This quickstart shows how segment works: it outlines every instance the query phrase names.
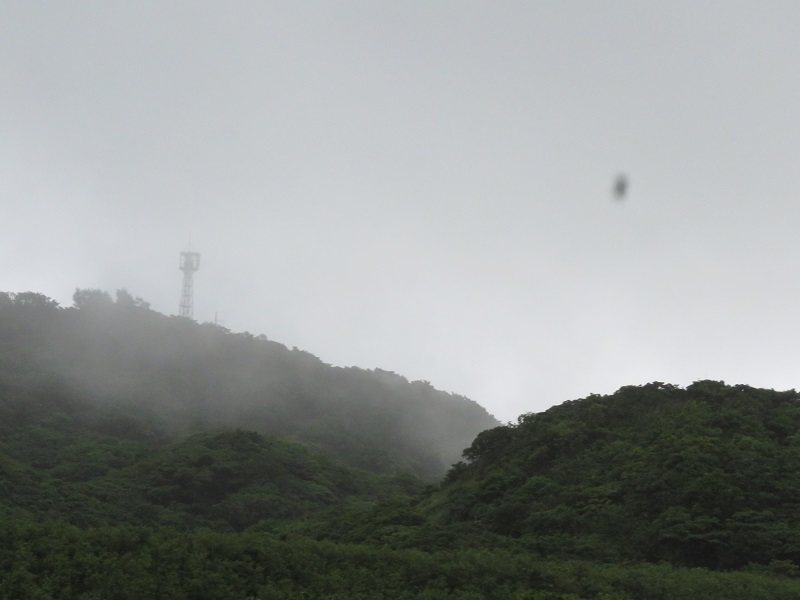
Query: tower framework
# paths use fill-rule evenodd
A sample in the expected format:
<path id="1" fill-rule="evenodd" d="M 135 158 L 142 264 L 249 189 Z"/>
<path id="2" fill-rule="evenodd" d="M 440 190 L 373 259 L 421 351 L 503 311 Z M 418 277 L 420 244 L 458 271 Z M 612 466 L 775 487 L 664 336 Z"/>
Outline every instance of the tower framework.
<path id="1" fill-rule="evenodd" d="M 200 257 L 200 253 L 188 251 L 180 253 L 180 259 L 179 268 L 183 273 L 183 277 L 182 292 L 179 307 L 179 316 L 193 319 L 193 274 L 199 269 Z"/>

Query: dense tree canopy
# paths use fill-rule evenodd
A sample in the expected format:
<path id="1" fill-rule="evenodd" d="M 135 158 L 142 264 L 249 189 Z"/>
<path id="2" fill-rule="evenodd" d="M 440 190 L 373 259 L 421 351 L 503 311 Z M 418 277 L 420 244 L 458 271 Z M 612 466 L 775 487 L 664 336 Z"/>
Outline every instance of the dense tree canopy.
<path id="1" fill-rule="evenodd" d="M 473 402 L 388 372 L 332 368 L 310 354 L 255 336 L 154 313 L 144 301 L 121 289 L 114 298 L 100 290 L 76 290 L 74 307 L 64 309 L 40 293 L 0 294 L 0 598 L 129 599 L 427 598 L 541 600 L 790 600 L 800 595 L 800 394 L 701 380 L 684 389 L 658 382 L 568 402 L 502 427 Z M 445 470 L 463 449 L 462 461 Z"/>
<path id="2" fill-rule="evenodd" d="M 644 559 L 715 568 L 738 568 L 752 562 L 800 561 L 800 394 L 726 385 L 720 382 L 700 381 L 684 389 L 659 383 L 626 387 L 609 396 L 594 396 L 560 405 L 543 413 L 522 415 L 518 423 L 481 432 L 464 454 L 466 462 L 455 466 L 433 504 L 439 504 L 442 518 L 451 521 L 478 521 L 491 531 L 518 538 L 528 547 L 547 554 L 568 554 L 607 560 Z"/>

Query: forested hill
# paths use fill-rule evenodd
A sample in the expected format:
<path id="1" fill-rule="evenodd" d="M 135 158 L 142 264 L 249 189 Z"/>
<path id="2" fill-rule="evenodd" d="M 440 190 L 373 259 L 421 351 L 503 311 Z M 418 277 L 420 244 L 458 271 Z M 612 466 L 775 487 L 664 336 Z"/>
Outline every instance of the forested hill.
<path id="1" fill-rule="evenodd" d="M 440 523 L 469 523 L 516 540 L 529 550 L 548 556 L 582 557 L 605 562 L 639 560 L 718 569 L 738 569 L 750 564 L 800 564 L 800 395 L 793 390 L 781 392 L 701 380 L 684 389 L 659 383 L 624 387 L 611 396 L 595 395 L 551 408 L 543 413 L 523 415 L 516 425 L 502 426 L 479 434 L 461 462 L 448 475 L 440 491 L 429 501 L 428 510 Z"/>
<path id="2" fill-rule="evenodd" d="M 462 396 L 438 391 L 426 382 L 413 382 L 388 371 L 332 367 L 311 354 L 247 333 L 235 334 L 219 326 L 159 314 L 123 290 L 114 298 L 100 290 L 77 290 L 74 307 L 64 307 L 38 293 L 0 294 L 0 408 L 16 419 L 81 414 L 104 424 L 107 429 L 124 434 L 126 419 L 148 419 L 154 432 L 194 433 L 226 427 L 238 427 L 297 440 L 344 464 L 373 472 L 409 472 L 429 481 L 440 478 L 479 432 L 499 424 L 480 405 Z"/>

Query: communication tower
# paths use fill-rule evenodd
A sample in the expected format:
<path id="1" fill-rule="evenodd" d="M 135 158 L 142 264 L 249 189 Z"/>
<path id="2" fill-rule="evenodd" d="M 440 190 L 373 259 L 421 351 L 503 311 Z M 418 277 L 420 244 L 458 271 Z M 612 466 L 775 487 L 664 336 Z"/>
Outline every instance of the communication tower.
<path id="1" fill-rule="evenodd" d="M 188 251 L 180 253 L 180 259 L 179 268 L 183 273 L 182 293 L 179 308 L 179 316 L 193 319 L 193 274 L 199 269 L 200 253 Z"/>

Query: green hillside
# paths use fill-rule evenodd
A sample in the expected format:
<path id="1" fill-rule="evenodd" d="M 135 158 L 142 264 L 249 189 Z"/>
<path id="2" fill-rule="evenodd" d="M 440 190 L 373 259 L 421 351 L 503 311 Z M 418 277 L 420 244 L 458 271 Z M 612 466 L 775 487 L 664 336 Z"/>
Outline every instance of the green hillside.
<path id="1" fill-rule="evenodd" d="M 547 556 L 566 556 L 608 561 L 638 560 L 725 569 L 775 561 L 800 562 L 800 394 L 701 381 L 683 389 L 659 383 L 620 389 L 617 393 L 564 403 L 543 413 L 520 416 L 518 424 L 500 427 L 479 434 L 427 508 L 439 521 L 479 523 L 485 530 L 514 538 L 525 548 Z"/>
<path id="2" fill-rule="evenodd" d="M 660 383 L 623 387 L 614 394 L 571 401 L 501 427 L 476 403 L 388 372 L 333 368 L 307 353 L 258 337 L 155 313 L 142 301 L 120 291 L 115 301 L 97 290 L 78 290 L 75 307 L 62 308 L 40 294 L 0 295 L 0 599 L 128 600 L 150 598 L 177 600 L 389 599 L 528 600 L 796 600 L 800 588 L 800 394 L 699 380 L 685 389 Z"/>
<path id="3" fill-rule="evenodd" d="M 372 502 L 421 491 L 422 483 L 411 475 L 376 475 L 345 467 L 297 443 L 240 430 L 195 434 L 179 440 L 133 440 L 65 426 L 52 420 L 4 435 L 0 448 L 0 515 L 58 520 L 83 527 L 131 525 L 168 526 L 183 530 L 210 528 L 225 531 L 240 531 L 255 525 L 267 530 L 331 507 Z"/>

